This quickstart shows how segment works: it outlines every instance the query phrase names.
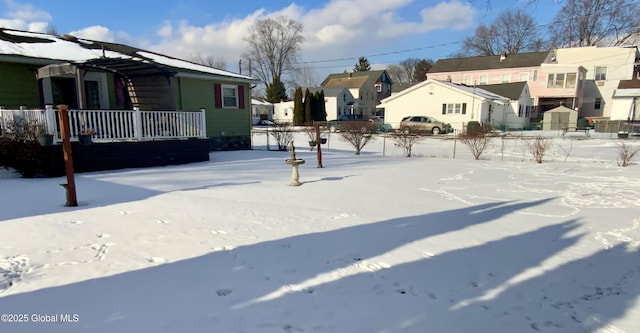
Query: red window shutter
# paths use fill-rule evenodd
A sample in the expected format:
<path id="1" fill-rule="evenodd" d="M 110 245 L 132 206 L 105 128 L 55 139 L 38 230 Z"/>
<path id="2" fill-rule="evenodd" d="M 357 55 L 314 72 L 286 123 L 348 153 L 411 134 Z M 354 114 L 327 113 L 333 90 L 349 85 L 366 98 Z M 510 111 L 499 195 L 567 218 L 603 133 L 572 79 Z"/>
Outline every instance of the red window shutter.
<path id="1" fill-rule="evenodd" d="M 240 85 L 238 87 L 238 91 L 239 109 L 244 109 L 245 107 L 244 90 L 244 86 Z"/>
<path id="2" fill-rule="evenodd" d="M 215 108 L 222 108 L 222 96 L 221 85 L 219 84 L 214 84 L 214 92 L 215 104 Z"/>

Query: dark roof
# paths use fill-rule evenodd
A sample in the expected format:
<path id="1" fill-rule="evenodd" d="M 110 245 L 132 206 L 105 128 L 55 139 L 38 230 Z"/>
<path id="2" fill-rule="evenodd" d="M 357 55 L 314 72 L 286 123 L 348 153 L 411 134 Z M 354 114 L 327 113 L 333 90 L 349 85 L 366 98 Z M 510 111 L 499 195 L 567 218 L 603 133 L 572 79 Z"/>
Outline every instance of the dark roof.
<path id="1" fill-rule="evenodd" d="M 311 87 L 307 89 L 309 89 L 310 93 L 314 93 L 318 92 L 323 91 L 325 96 L 330 97 L 336 97 L 340 95 L 343 91 L 346 88 L 342 87 Z"/>
<path id="2" fill-rule="evenodd" d="M 362 76 L 366 76 L 370 78 L 373 83 L 377 82 L 382 74 L 386 71 L 384 70 L 372 70 L 370 71 L 364 71 L 345 73 L 339 73 L 329 74 L 321 84 L 321 86 L 325 86 L 328 81 L 332 79 L 349 78 L 350 74 L 353 77 Z"/>
<path id="3" fill-rule="evenodd" d="M 538 66 L 544 62 L 550 51 L 537 52 L 514 54 L 508 55 L 504 61 L 500 61 L 500 55 L 488 56 L 482 56 L 463 58 L 457 58 L 441 59 L 436 62 L 428 72 L 429 73 L 455 72 L 462 71 L 484 70 L 491 69 L 513 68 Z"/>
<path id="4" fill-rule="evenodd" d="M 419 83 L 419 82 L 415 83 L 394 83 L 392 86 L 392 93 L 396 93 L 402 91 L 415 85 Z"/>
<path id="5" fill-rule="evenodd" d="M 634 80 L 622 80 L 620 81 L 618 86 L 617 89 L 635 89 L 640 88 L 640 80 L 636 79 L 632 79 Z"/>
<path id="6" fill-rule="evenodd" d="M 521 82 L 504 83 L 498 84 L 485 85 L 475 86 L 477 87 L 496 94 L 502 96 L 509 98 L 511 100 L 518 100 L 527 82 L 523 81 Z"/>
<path id="7" fill-rule="evenodd" d="M 328 79 L 323 82 L 323 87 L 327 88 L 336 87 L 345 87 L 349 89 L 358 89 L 362 87 L 367 81 L 368 77 L 361 75 L 359 76 L 354 76 L 350 78 L 348 77 L 336 77 Z"/>

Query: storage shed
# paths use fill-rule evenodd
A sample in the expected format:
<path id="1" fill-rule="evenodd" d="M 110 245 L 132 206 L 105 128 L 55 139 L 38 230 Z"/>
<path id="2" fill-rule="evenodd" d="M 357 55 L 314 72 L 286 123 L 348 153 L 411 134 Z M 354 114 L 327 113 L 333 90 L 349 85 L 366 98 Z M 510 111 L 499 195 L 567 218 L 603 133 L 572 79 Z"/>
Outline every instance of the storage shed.
<path id="1" fill-rule="evenodd" d="M 577 127 L 578 111 L 568 108 L 564 106 L 559 106 L 555 108 L 544 112 L 543 119 L 542 130 L 561 130 L 565 128 Z"/>

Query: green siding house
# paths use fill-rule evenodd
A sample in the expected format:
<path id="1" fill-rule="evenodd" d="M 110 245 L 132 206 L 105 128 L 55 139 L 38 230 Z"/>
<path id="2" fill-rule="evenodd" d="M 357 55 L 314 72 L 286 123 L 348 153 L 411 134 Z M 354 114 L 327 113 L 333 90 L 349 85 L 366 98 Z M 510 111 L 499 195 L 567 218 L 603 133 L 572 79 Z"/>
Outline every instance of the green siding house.
<path id="1" fill-rule="evenodd" d="M 132 110 L 136 108 L 146 111 L 188 111 L 199 112 L 204 109 L 206 122 L 206 134 L 210 141 L 212 150 L 250 149 L 251 107 L 251 86 L 259 81 L 253 78 L 121 44 L 82 39 L 69 35 L 53 35 L 0 28 L 0 109 L 16 109 L 21 107 L 31 109 L 44 109 L 46 105 L 67 104 L 70 109 L 87 110 Z"/>

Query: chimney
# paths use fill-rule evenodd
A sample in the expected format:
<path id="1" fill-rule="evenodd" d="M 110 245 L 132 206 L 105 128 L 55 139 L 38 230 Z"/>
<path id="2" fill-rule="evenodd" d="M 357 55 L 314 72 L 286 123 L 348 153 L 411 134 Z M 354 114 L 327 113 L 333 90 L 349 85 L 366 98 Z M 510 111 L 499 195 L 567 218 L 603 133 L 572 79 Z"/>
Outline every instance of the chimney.
<path id="1" fill-rule="evenodd" d="M 500 55 L 500 62 L 504 62 L 502 61 L 506 60 L 507 56 L 506 52 L 502 52 Z"/>

